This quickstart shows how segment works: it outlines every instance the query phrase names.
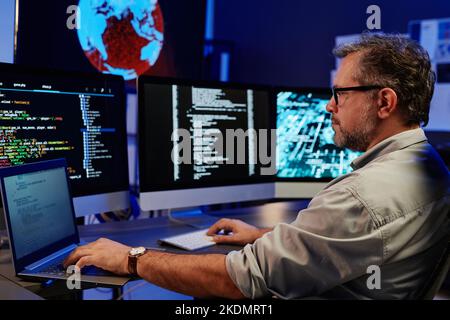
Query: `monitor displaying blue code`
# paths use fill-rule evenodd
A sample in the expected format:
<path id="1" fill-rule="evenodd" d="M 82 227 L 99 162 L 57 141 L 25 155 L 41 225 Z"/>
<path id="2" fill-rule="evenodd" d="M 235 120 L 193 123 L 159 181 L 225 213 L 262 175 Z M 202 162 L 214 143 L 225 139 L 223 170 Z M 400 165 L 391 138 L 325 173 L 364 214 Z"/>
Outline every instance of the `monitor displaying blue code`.
<path id="1" fill-rule="evenodd" d="M 314 92 L 298 90 L 299 91 L 277 91 L 277 118 L 276 122 L 277 134 L 277 178 L 291 178 L 311 180 L 317 179 L 324 180 L 330 180 L 352 171 L 351 162 L 363 153 L 337 147 L 333 142 L 334 132 L 332 128 L 331 114 L 326 111 L 326 106 L 331 96 L 325 89 L 321 92 Z"/>

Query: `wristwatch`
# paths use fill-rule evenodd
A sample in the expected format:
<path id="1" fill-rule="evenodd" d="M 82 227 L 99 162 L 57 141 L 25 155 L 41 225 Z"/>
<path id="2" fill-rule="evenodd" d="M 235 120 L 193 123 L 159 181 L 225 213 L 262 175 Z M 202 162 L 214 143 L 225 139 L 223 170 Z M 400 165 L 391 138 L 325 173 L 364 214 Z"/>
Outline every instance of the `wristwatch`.
<path id="1" fill-rule="evenodd" d="M 130 274 L 130 275 L 137 276 L 137 261 L 140 256 L 144 255 L 147 251 L 145 247 L 135 247 L 137 248 L 133 248 L 129 251 L 128 258 L 128 270 Z"/>

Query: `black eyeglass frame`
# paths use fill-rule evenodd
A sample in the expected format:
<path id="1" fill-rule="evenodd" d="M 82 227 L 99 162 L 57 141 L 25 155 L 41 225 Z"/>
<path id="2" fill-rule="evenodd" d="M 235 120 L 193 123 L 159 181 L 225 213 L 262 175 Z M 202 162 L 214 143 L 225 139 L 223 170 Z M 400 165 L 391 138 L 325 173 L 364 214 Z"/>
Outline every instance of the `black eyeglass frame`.
<path id="1" fill-rule="evenodd" d="M 339 103 L 338 101 L 338 97 L 337 93 L 339 92 L 354 91 L 368 91 L 376 89 L 380 89 L 384 88 L 384 86 L 378 85 L 366 85 L 368 86 L 363 86 L 345 87 L 339 88 L 333 87 L 331 88 L 332 92 L 336 105 L 340 104 Z"/>

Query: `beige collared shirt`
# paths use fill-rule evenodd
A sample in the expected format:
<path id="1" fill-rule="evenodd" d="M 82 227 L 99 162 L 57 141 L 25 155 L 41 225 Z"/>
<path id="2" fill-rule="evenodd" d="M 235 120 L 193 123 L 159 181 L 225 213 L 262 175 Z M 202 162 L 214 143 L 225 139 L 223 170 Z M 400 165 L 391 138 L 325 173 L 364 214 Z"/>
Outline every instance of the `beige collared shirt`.
<path id="1" fill-rule="evenodd" d="M 294 222 L 280 224 L 252 244 L 245 246 L 242 250 L 230 252 L 226 259 L 227 271 L 238 288 L 249 298 L 260 298 L 274 295 L 280 298 L 293 299 L 311 296 L 347 299 L 396 299 L 415 298 L 442 253 L 450 234 L 450 173 L 436 152 L 428 143 L 421 128 L 403 132 L 384 140 L 356 159 L 352 164 L 354 171 L 332 181 L 312 199 L 308 207 L 300 212 Z"/>

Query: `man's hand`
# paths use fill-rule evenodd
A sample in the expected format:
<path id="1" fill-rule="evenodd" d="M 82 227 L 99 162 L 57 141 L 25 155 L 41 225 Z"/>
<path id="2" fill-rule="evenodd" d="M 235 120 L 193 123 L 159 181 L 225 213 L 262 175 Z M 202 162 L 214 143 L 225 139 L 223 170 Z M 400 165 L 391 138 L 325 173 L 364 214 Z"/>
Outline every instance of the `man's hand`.
<path id="1" fill-rule="evenodd" d="M 272 230 L 273 229 L 259 229 L 240 220 L 230 219 L 221 219 L 208 229 L 207 235 L 213 236 L 213 240 L 217 243 L 230 244 L 245 245 L 249 243 L 253 243 L 256 239 L 260 238 L 263 234 Z M 222 230 L 224 231 L 224 235 L 217 234 Z"/>
<path id="2" fill-rule="evenodd" d="M 131 248 L 122 244 L 103 238 L 84 246 L 82 246 L 73 251 L 64 262 L 64 268 L 74 264 L 81 269 L 85 266 L 93 265 L 95 266 L 119 275 L 128 275 L 128 254 Z"/>

